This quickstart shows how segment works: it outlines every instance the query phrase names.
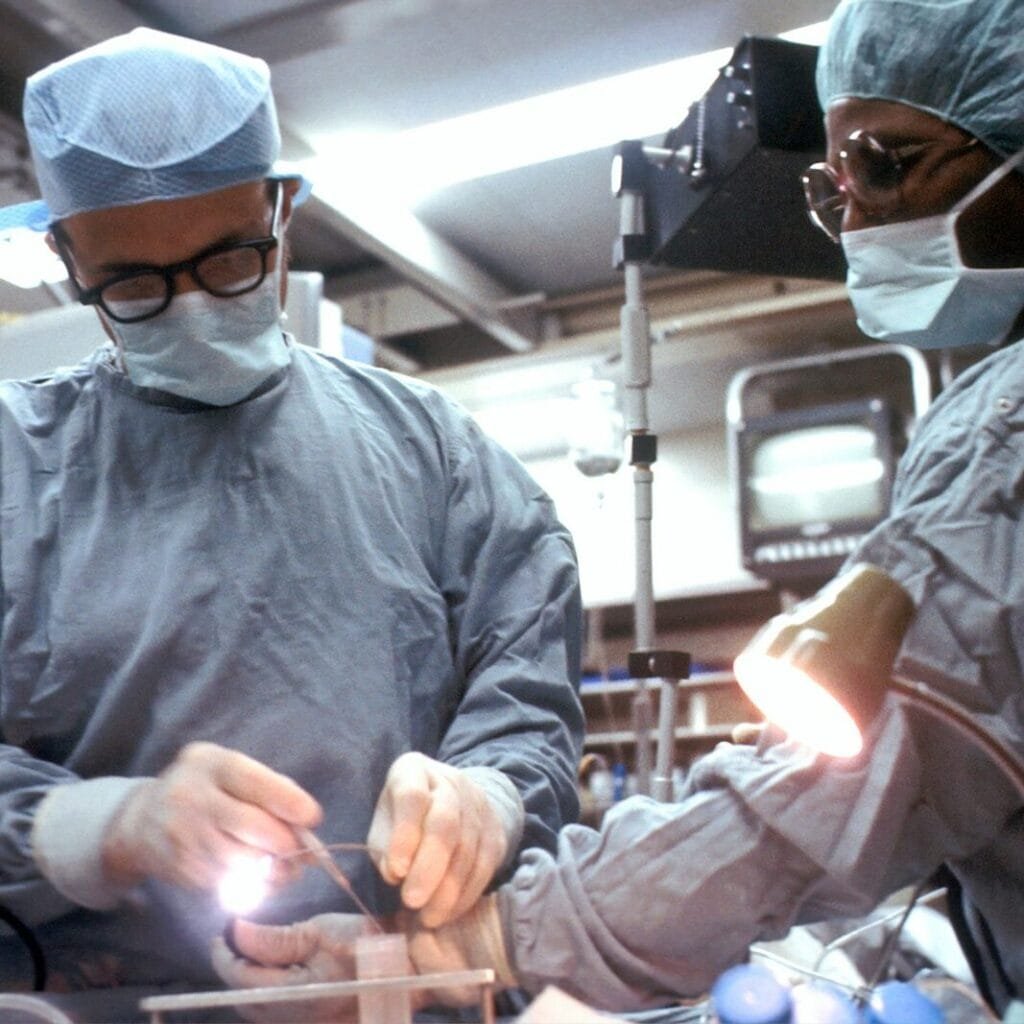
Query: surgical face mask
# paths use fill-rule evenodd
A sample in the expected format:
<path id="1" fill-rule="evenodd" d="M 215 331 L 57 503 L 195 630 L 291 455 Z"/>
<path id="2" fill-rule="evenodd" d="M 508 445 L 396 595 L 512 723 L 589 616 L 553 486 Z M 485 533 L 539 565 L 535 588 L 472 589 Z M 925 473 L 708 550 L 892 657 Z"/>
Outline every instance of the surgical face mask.
<path id="1" fill-rule="evenodd" d="M 275 371 L 289 364 L 291 353 L 281 327 L 277 273 L 270 273 L 257 289 L 239 296 L 223 298 L 198 290 L 177 294 L 165 311 L 152 319 L 133 323 L 107 321 L 117 341 L 125 371 L 132 382 L 219 407 L 234 404 L 248 396 Z"/>
<path id="2" fill-rule="evenodd" d="M 963 262 L 956 234 L 957 221 L 964 210 L 1024 160 L 1024 150 L 1002 164 L 945 214 L 842 233 L 841 239 L 848 264 L 847 287 L 862 331 L 881 340 L 905 343 L 922 349 L 999 343 L 1006 337 L 1024 306 L 1024 268 L 997 269 L 968 267 Z"/>

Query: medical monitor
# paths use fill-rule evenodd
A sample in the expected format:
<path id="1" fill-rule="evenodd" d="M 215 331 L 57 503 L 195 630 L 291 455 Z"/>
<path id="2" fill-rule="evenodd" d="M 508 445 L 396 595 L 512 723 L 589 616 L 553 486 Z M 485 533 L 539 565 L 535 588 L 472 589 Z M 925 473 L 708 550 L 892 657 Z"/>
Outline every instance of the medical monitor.
<path id="1" fill-rule="evenodd" d="M 891 408 L 880 399 L 868 399 L 774 413 L 743 422 L 737 433 L 737 479 L 743 564 L 746 569 L 763 578 L 782 583 L 803 580 L 825 579 L 834 574 L 868 531 L 888 513 L 895 465 L 900 445 Z"/>

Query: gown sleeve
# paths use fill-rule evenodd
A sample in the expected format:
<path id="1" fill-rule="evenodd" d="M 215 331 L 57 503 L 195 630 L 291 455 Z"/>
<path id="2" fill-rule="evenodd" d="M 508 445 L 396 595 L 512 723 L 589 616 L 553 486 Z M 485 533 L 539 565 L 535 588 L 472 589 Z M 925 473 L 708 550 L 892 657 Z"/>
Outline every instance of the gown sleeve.
<path id="1" fill-rule="evenodd" d="M 898 888 L 924 879 L 946 861 L 997 931 L 999 949 L 1017 963 L 1024 938 L 1019 916 L 1006 904 L 1005 891 L 1021 873 L 1019 827 L 1021 796 L 986 753 L 929 712 L 890 697 L 856 759 L 830 761 L 766 732 L 758 749 L 723 744 L 692 768 L 683 801 L 667 805 L 636 797 L 612 809 L 599 832 L 578 827 L 563 831 L 556 853 L 531 852 L 500 895 L 507 940 L 518 974 L 531 989 L 553 982 L 603 1007 L 626 1009 L 704 993 L 721 970 L 745 958 L 750 943 L 782 936 L 792 924 L 862 914 Z M 901 464 L 891 514 L 868 536 L 851 562 L 866 561 L 888 572 L 910 593 L 916 608 L 895 669 L 952 699 L 1007 745 L 1024 755 L 1024 534 L 1019 521 L 1024 465 L 1024 346 L 1016 345 L 964 375 L 933 406 Z"/>
<path id="2" fill-rule="evenodd" d="M 454 655 L 464 683 L 459 706 L 437 753 L 439 759 L 460 767 L 483 766 L 502 771 L 518 789 L 526 812 L 521 847 L 554 848 L 558 829 L 578 816 L 577 774 L 583 735 L 583 713 L 578 693 L 582 618 L 576 558 L 570 535 L 558 521 L 551 500 L 513 456 L 486 438 L 466 415 L 454 409 L 450 415 L 466 417 L 449 435 L 450 486 L 442 548 L 442 584 L 449 609 Z"/>

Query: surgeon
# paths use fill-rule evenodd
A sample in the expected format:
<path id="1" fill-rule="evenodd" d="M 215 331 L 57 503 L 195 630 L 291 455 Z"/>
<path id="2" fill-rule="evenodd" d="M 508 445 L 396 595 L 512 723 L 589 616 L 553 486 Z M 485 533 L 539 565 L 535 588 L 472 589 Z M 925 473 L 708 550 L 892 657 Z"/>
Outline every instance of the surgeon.
<path id="1" fill-rule="evenodd" d="M 978 344 L 997 349 L 947 389 L 926 417 L 900 467 L 891 517 L 871 534 L 853 560 L 876 564 L 904 586 L 918 607 L 896 669 L 948 695 L 1024 757 L 1024 346 L 1020 345 L 1024 287 L 1024 0 L 845 0 L 835 9 L 816 78 L 827 127 L 827 162 L 807 172 L 812 216 L 847 253 L 851 297 L 864 330 L 881 338 L 927 347 Z M 692 768 L 682 802 L 663 805 L 638 796 L 614 807 L 598 832 L 576 825 L 562 830 L 557 852 L 527 851 L 513 879 L 456 922 L 433 929 L 414 914 L 399 919 L 419 971 L 493 966 L 503 984 L 521 983 L 535 992 L 552 983 L 603 1009 L 635 1010 L 706 992 L 722 970 L 746 958 L 751 943 L 781 937 L 794 923 L 864 914 L 893 891 L 929 878 L 944 864 L 964 900 L 958 914 L 982 991 L 999 1012 L 1024 991 L 1024 806 L 998 768 L 937 718 L 891 703 L 868 738 L 865 753 L 845 761 L 825 760 L 766 729 L 756 747 L 722 745 Z M 341 950 L 358 921 L 330 914 L 281 930 L 240 922 L 236 936 L 242 959 L 217 943 L 213 957 L 227 983 L 241 986 L 341 976 L 349 969 Z"/>
<path id="2" fill-rule="evenodd" d="M 4 222 L 42 225 L 67 267 L 75 294 L 95 311 L 111 340 L 79 365 L 35 380 L 0 383 L 0 587 L 0 903 L 34 931 L 56 988 L 219 984 L 209 962 L 209 939 L 225 926 L 216 889 L 238 862 L 268 864 L 267 920 L 285 922 L 355 906 L 325 873 L 307 865 L 311 829 L 324 844 L 370 845 L 336 854 L 362 902 L 378 913 L 404 905 L 435 926 L 462 915 L 526 847 L 554 850 L 556 832 L 578 812 L 575 779 L 583 729 L 578 694 L 580 603 L 574 550 L 549 501 L 514 458 L 484 437 L 466 413 L 429 386 L 308 349 L 282 329 L 287 230 L 307 185 L 277 165 L 280 137 L 265 63 L 177 36 L 141 29 L 101 43 L 41 70 L 27 82 L 23 114 L 43 200 L 3 211 Z M 28 982 L 28 958 L 8 932 L 0 940 L 0 988 Z"/>

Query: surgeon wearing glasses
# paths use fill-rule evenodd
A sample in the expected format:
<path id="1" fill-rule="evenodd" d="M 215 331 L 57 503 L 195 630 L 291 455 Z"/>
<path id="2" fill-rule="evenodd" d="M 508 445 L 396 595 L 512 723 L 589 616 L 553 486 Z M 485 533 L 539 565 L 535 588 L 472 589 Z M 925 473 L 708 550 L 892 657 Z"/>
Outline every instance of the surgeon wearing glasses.
<path id="1" fill-rule="evenodd" d="M 828 160 L 809 167 L 802 180 L 812 221 L 842 247 L 848 264 L 847 286 L 862 329 L 873 337 L 930 348 L 1002 343 L 1016 336 L 1024 288 L 1024 183 L 1021 176 L 1023 154 L 1013 149 L 1015 140 L 989 123 L 1000 115 L 994 111 L 968 111 L 960 118 L 943 117 L 905 102 L 872 97 L 870 81 L 863 82 L 859 94 L 836 99 L 827 109 Z"/>
<path id="2" fill-rule="evenodd" d="M 992 348 L 988 356 L 956 380 L 934 405 L 902 461 L 891 515 L 852 557 L 882 567 L 905 587 L 918 609 L 895 668 L 966 706 L 988 728 L 1024 755 L 1024 347 L 1018 343 L 1024 303 L 1024 0 L 842 0 L 832 18 L 817 68 L 828 141 L 826 161 L 807 170 L 805 182 L 811 216 L 847 253 L 850 295 L 863 328 L 878 337 L 928 347 L 971 344 Z M 936 719 L 892 704 L 871 731 L 864 753 L 845 761 L 827 761 L 767 730 L 755 749 L 723 744 L 691 769 L 682 802 L 666 805 L 635 797 L 614 807 L 598 832 L 574 825 L 562 830 L 557 854 L 529 850 L 512 880 L 458 921 L 434 930 L 412 916 L 395 923 L 410 934 L 413 960 L 420 970 L 493 965 L 506 985 L 516 981 L 537 992 L 550 982 L 601 1008 L 638 1009 L 704 993 L 723 969 L 746 958 L 751 942 L 783 936 L 793 923 L 863 914 L 896 889 L 926 880 L 944 864 L 957 923 L 985 996 L 999 1012 L 1024 991 L 1024 807 L 998 768 Z M 299 969 L 306 981 L 345 976 L 344 935 L 359 923 L 330 914 L 283 930 L 250 925 L 237 930 L 243 960 L 219 945 L 214 957 L 223 978 L 235 985 L 286 983 Z"/>
<path id="3" fill-rule="evenodd" d="M 461 915 L 526 846 L 553 848 L 559 826 L 575 817 L 582 717 L 577 691 L 581 606 L 573 545 L 548 499 L 514 458 L 484 436 L 466 413 L 429 386 L 307 347 L 283 329 L 287 232 L 307 183 L 278 164 L 280 139 L 266 62 L 194 40 L 143 28 L 109 39 L 37 71 L 25 85 L 25 123 L 43 199 L 3 213 L 47 226 L 80 301 L 94 308 L 111 340 L 78 364 L 36 380 L 0 382 L 0 592 L 0 905 L 34 932 L 55 988 L 216 985 L 208 943 L 225 925 L 216 890 L 236 865 L 272 863 L 266 918 L 283 922 L 356 905 L 324 873 L 299 867 L 312 839 L 362 850 L 339 857 L 359 901 L 377 913 L 405 905 L 436 925 Z M 0 990 L 28 982 L 28 962 L 14 935 L 0 932 Z M 135 1019 L 130 1005 L 104 1018 Z"/>
<path id="4" fill-rule="evenodd" d="M 193 208 L 186 211 L 165 205 L 135 205 L 78 213 L 52 225 L 50 240 L 65 264 L 81 303 L 97 307 L 104 327 L 115 343 L 115 357 L 134 383 L 216 405 L 230 405 L 250 395 L 291 362 L 289 346 L 279 326 L 277 310 L 285 291 L 280 273 L 282 207 L 290 209 L 297 185 L 293 179 L 233 186 L 225 204 L 220 196 L 185 197 Z M 122 239 L 131 237 L 138 253 L 178 252 L 183 246 L 182 218 L 199 227 L 195 232 L 201 248 L 197 255 L 174 263 L 150 264 L 134 258 Z"/>

